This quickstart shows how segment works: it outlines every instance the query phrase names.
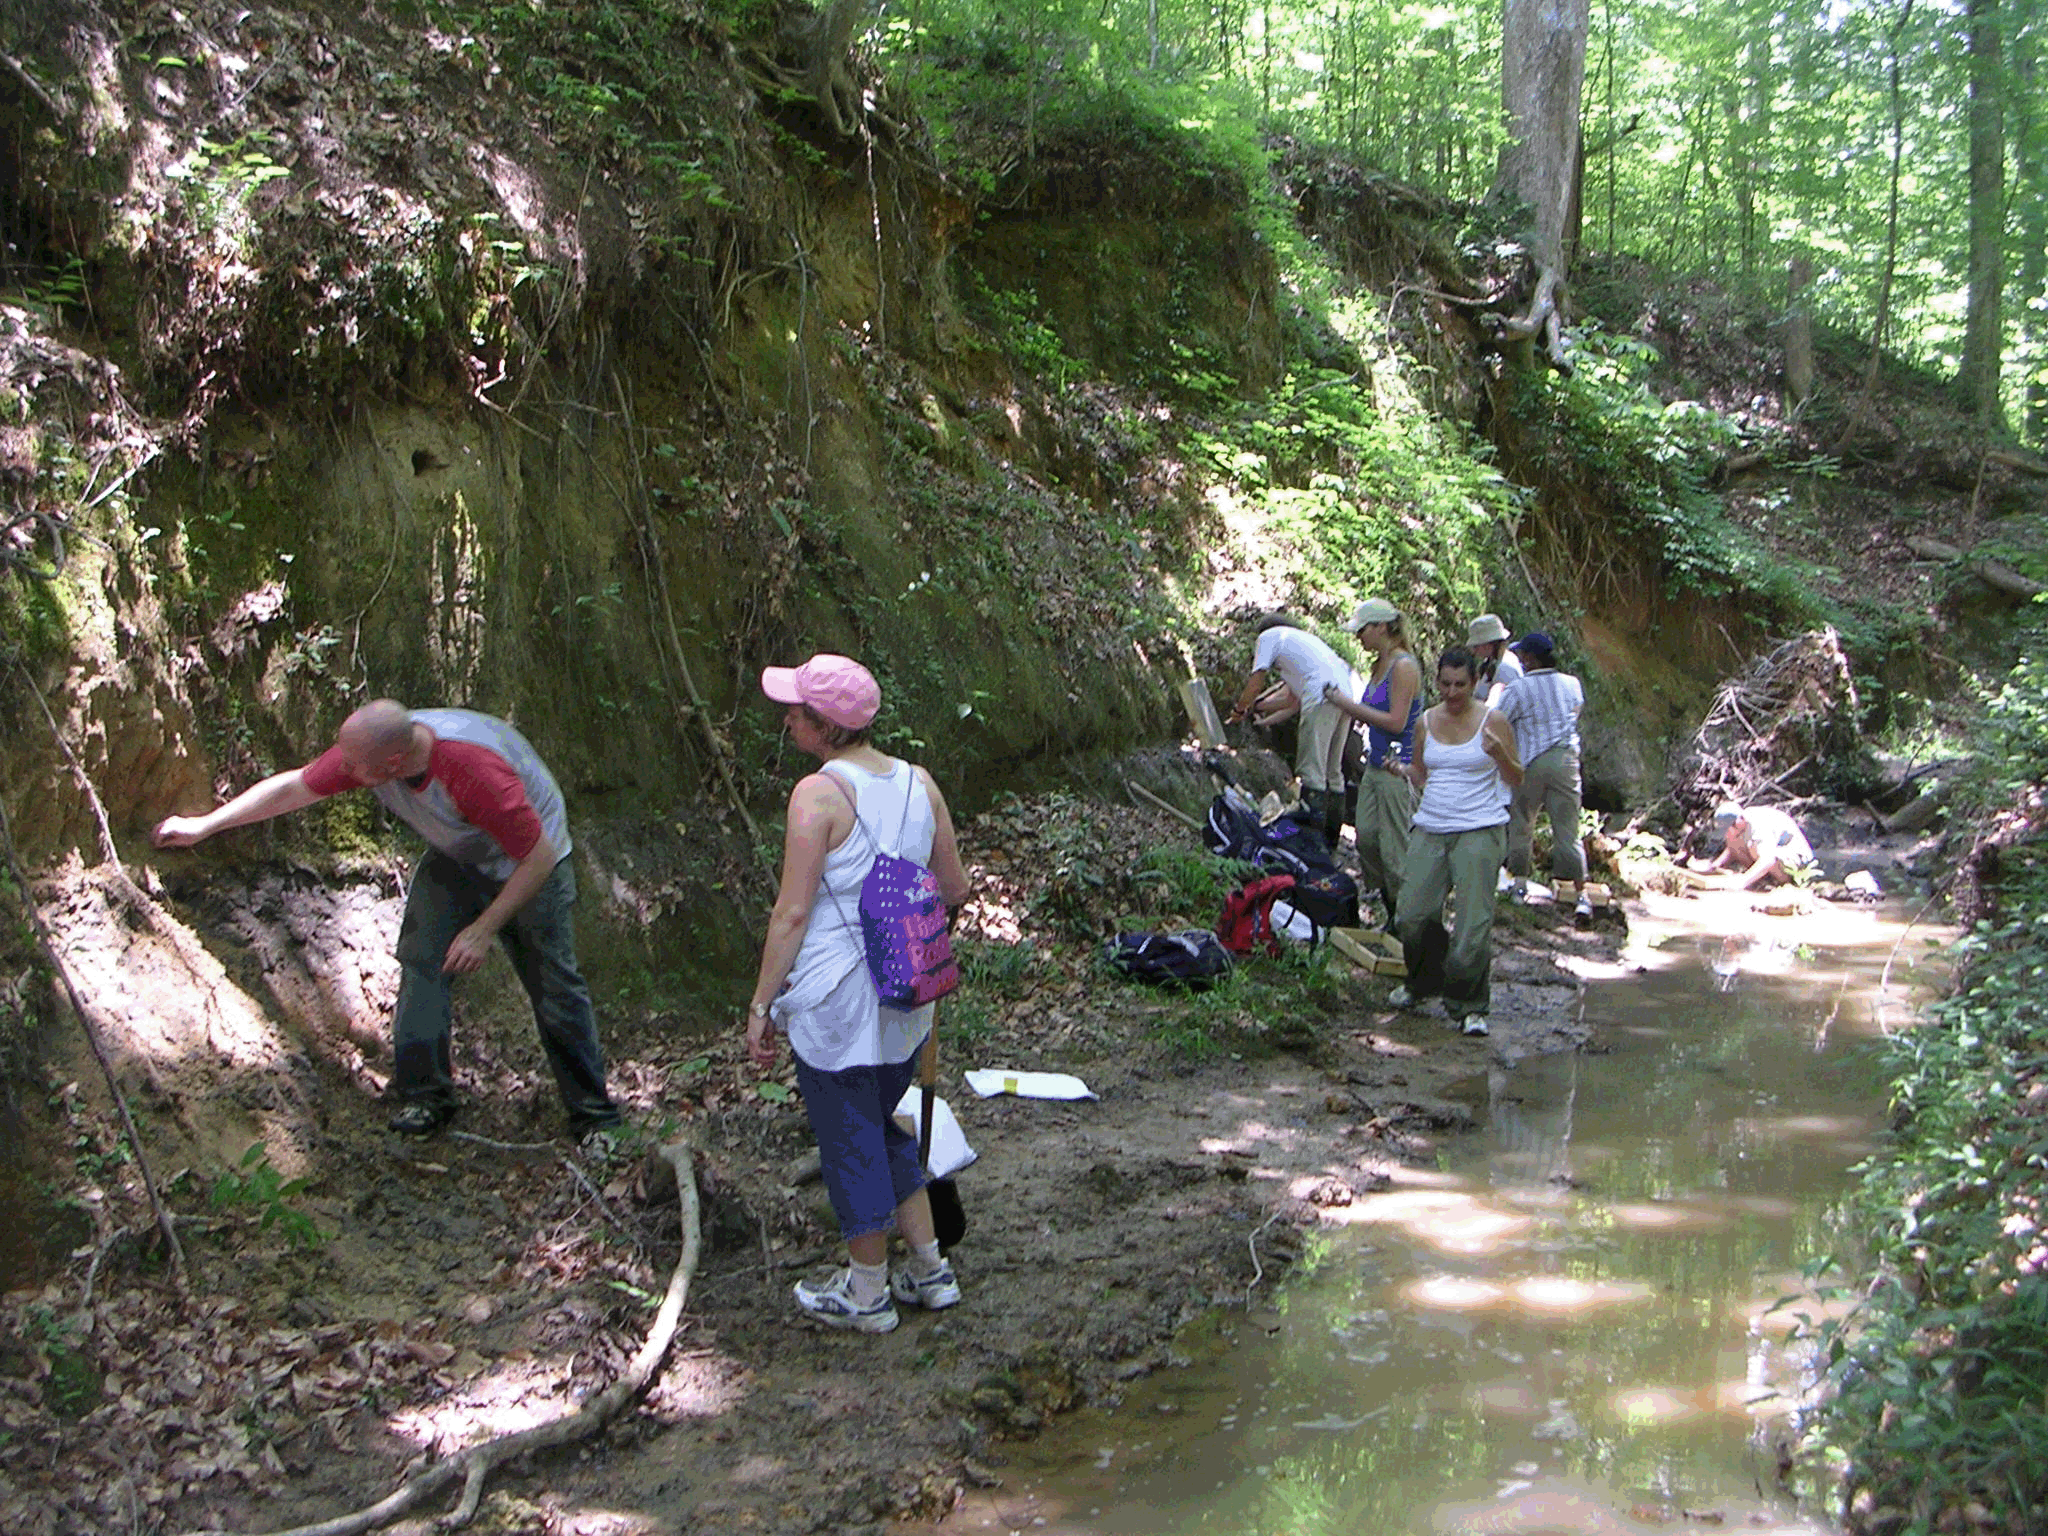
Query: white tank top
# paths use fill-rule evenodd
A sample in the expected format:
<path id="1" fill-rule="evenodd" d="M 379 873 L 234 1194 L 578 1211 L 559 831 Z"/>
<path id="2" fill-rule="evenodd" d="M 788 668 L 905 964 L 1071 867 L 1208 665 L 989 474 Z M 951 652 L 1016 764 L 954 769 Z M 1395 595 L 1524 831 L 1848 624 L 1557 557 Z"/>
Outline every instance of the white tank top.
<path id="1" fill-rule="evenodd" d="M 928 865 L 937 827 L 930 798 L 911 763 L 892 759 L 889 773 L 880 776 L 849 762 L 833 761 L 822 769 L 851 790 L 861 822 L 827 855 L 805 934 L 785 987 L 769 1007 L 797 1053 L 810 1067 L 826 1072 L 905 1061 L 916 1052 L 931 1027 L 934 1005 L 903 1011 L 881 1005 L 866 964 L 858 915 L 859 889 L 880 849 Z"/>
<path id="2" fill-rule="evenodd" d="M 1425 718 L 1419 755 L 1428 774 L 1412 825 L 1417 830 L 1435 833 L 1456 833 L 1504 824 L 1508 820 L 1505 787 L 1497 766 L 1484 748 L 1485 716 L 1492 712 L 1481 707 L 1479 727 L 1463 744 L 1446 744 L 1427 731 Z"/>

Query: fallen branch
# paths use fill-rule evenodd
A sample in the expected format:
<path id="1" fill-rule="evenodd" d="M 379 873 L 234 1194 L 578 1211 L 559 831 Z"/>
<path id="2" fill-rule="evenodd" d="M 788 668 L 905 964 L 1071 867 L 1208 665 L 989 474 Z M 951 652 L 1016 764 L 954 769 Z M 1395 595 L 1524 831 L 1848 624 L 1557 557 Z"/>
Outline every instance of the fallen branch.
<path id="1" fill-rule="evenodd" d="M 1984 457 L 1990 462 L 2036 476 L 2048 476 L 2048 461 L 2022 453 L 1995 449 L 1987 451 Z"/>
<path id="2" fill-rule="evenodd" d="M 0 52 L 0 65 L 15 77 L 22 85 L 52 116 L 62 122 L 64 114 L 48 91 L 34 78 L 22 64 L 11 55 Z"/>
<path id="3" fill-rule="evenodd" d="M 1245 1307 L 1249 1310 L 1253 1293 L 1264 1278 L 1265 1274 L 1257 1246 L 1259 1236 L 1280 1219 L 1283 1211 L 1275 1209 L 1248 1237 L 1248 1246 L 1254 1270 L 1253 1276 L 1246 1289 Z"/>
<path id="4" fill-rule="evenodd" d="M 687 1144 L 662 1146 L 658 1154 L 674 1171 L 681 1203 L 682 1250 L 662 1304 L 643 1344 L 620 1377 L 571 1415 L 476 1445 L 421 1472 L 378 1503 L 345 1516 L 276 1533 L 271 1536 L 354 1536 L 386 1526 L 461 1480 L 464 1492 L 455 1510 L 439 1523 L 450 1529 L 464 1527 L 476 1514 L 489 1473 L 513 1458 L 590 1439 L 644 1393 L 669 1354 L 699 1257 L 700 1235 L 693 1157 Z M 227 1532 L 209 1531 L 192 1536 L 230 1536 Z"/>
<path id="5" fill-rule="evenodd" d="M 1155 807 L 1168 813 L 1191 827 L 1199 830 L 1204 825 L 1200 820 L 1166 801 L 1161 797 L 1143 786 L 1126 780 L 1126 788 L 1133 796 L 1141 798 Z"/>
<path id="6" fill-rule="evenodd" d="M 1963 564 L 1964 569 L 1995 589 L 2020 598 L 2032 598 L 2048 590 L 2048 586 L 2025 577 L 1999 561 L 1974 555 L 1956 546 L 1917 535 L 1906 537 L 1905 544 L 1911 552 L 1923 558 Z"/>

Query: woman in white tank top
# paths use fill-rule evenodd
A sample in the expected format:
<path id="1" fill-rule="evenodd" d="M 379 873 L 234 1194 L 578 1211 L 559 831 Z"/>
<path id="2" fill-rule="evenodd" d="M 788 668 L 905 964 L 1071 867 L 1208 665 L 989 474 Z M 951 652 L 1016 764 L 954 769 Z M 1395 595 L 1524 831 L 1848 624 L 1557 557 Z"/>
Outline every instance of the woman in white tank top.
<path id="1" fill-rule="evenodd" d="M 1498 872 L 1505 852 L 1508 794 L 1521 783 L 1523 772 L 1512 729 L 1501 715 L 1475 698 L 1479 666 L 1472 652 L 1459 646 L 1443 654 L 1436 672 L 1441 703 L 1420 717 L 1413 775 L 1420 794 L 1401 882 L 1395 930 L 1402 942 L 1408 977 L 1389 1000 L 1404 1008 L 1433 996 L 1442 996 L 1447 1012 L 1469 1036 L 1489 1033 L 1491 937 Z M 1454 924 L 1447 931 L 1443 918 L 1447 897 L 1455 901 Z"/>
<path id="2" fill-rule="evenodd" d="M 894 1121 L 893 1111 L 913 1080 L 918 1049 L 932 1026 L 932 1006 L 906 1011 L 883 1007 L 864 956 L 857 914 L 860 888 L 880 851 L 926 865 L 949 908 L 964 900 L 970 888 L 944 798 L 926 770 L 878 751 L 870 732 L 882 700 L 874 676 L 850 658 L 821 653 L 797 668 L 764 668 L 763 693 L 787 707 L 783 721 L 795 746 L 820 761 L 823 770 L 800 780 L 789 802 L 781 880 L 746 1021 L 749 1058 L 764 1071 L 775 1066 L 777 1029 L 789 1036 L 806 1111 L 820 1148 L 822 1177 L 849 1249 L 849 1264 L 822 1284 L 798 1282 L 794 1297 L 801 1311 L 827 1326 L 878 1334 L 898 1326 L 897 1301 L 936 1311 L 961 1300 L 953 1268 L 940 1254 L 916 1140 Z M 887 1245 L 893 1230 L 910 1249 L 907 1266 L 890 1274 Z"/>

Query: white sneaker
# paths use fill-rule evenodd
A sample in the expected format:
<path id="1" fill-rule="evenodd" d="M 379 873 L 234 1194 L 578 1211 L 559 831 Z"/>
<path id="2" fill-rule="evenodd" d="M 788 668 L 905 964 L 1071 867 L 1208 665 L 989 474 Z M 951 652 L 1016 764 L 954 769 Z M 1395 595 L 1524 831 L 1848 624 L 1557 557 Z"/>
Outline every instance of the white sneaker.
<path id="1" fill-rule="evenodd" d="M 1388 1005 L 1397 1009 L 1407 1009 L 1415 1005 L 1417 999 L 1406 985 L 1397 985 L 1388 996 Z"/>
<path id="2" fill-rule="evenodd" d="M 829 1280 L 817 1287 L 799 1280 L 793 1290 L 797 1304 L 807 1315 L 828 1326 L 875 1334 L 893 1331 L 899 1324 L 899 1316 L 887 1291 L 871 1306 L 861 1307 L 851 1298 L 851 1270 L 843 1267 Z"/>
<path id="3" fill-rule="evenodd" d="M 930 1311 L 942 1310 L 958 1304 L 963 1297 L 950 1262 L 942 1260 L 937 1270 L 925 1277 L 914 1276 L 906 1267 L 891 1271 L 890 1288 L 895 1301 Z"/>
<path id="4" fill-rule="evenodd" d="M 1574 914 L 1574 921 L 1576 926 L 1583 927 L 1589 926 L 1592 922 L 1594 917 L 1594 910 L 1589 897 L 1581 895 L 1576 904 Z"/>
<path id="5" fill-rule="evenodd" d="M 1461 1025 L 1461 1033 L 1466 1036 L 1481 1037 L 1489 1035 L 1489 1020 L 1483 1015 L 1466 1016 Z"/>

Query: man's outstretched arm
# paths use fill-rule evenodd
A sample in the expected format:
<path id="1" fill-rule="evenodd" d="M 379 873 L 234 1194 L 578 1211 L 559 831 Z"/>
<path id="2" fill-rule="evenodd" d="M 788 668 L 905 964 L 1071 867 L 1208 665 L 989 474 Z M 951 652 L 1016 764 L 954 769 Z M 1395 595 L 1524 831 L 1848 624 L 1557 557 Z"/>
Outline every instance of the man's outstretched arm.
<path id="1" fill-rule="evenodd" d="M 202 816 L 168 816 L 155 829 L 151 838 L 157 847 L 188 847 L 224 830 L 263 821 L 301 809 L 325 797 L 309 788 L 304 782 L 303 769 L 294 769 L 272 775 Z"/>

